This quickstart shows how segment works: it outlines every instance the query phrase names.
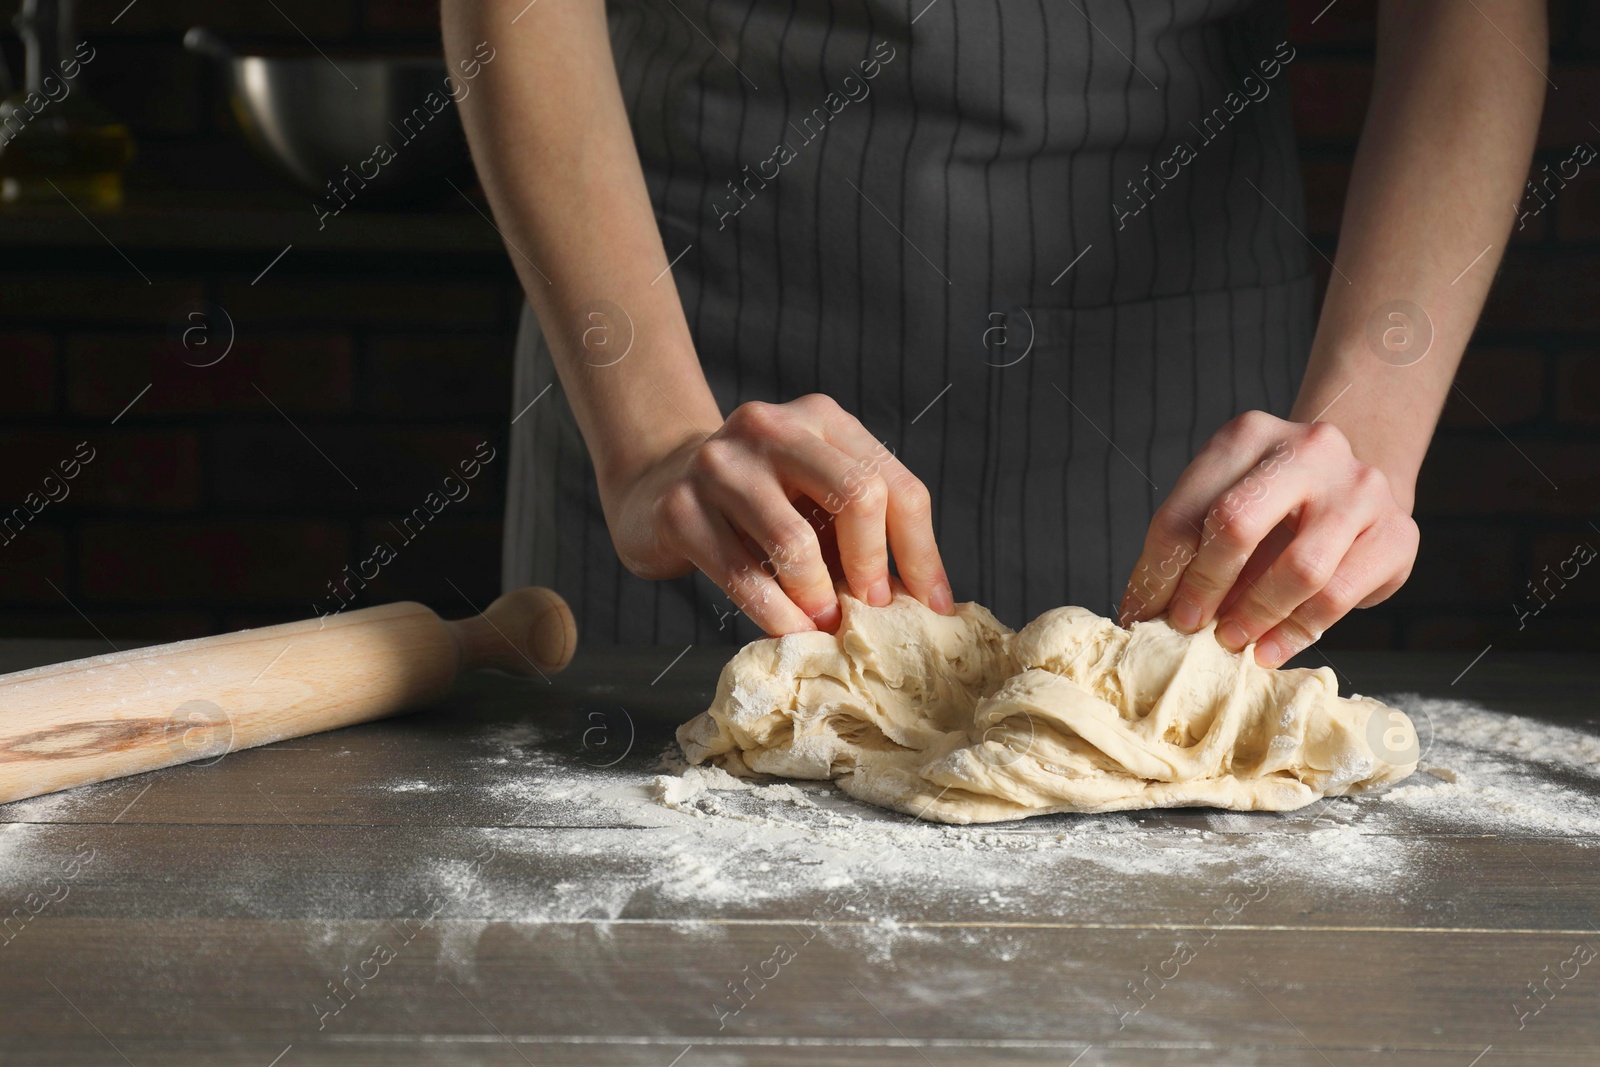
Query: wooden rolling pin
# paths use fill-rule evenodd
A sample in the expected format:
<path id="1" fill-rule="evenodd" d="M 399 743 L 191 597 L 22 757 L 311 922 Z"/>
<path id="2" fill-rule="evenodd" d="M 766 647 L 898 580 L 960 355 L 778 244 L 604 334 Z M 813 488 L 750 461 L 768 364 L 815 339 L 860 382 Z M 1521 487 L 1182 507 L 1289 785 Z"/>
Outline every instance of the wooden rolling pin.
<path id="1" fill-rule="evenodd" d="M 395 603 L 309 620 L 88 658 L 0 676 L 0 803 L 196 760 L 215 760 L 233 751 L 385 717 L 443 696 L 461 671 L 488 667 L 531 676 L 552 674 L 567 665 L 576 647 L 576 626 L 561 596 L 545 588 L 523 588 L 499 597 L 478 617 L 448 623 L 419 603 Z"/>

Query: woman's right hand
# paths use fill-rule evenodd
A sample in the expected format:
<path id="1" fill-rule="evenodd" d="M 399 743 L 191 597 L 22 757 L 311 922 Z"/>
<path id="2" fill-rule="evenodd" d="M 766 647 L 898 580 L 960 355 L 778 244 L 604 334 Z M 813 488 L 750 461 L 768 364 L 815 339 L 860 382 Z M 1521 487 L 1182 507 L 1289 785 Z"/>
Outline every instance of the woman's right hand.
<path id="1" fill-rule="evenodd" d="M 748 403 L 739 407 L 709 437 L 694 436 L 606 496 L 608 519 L 618 556 L 633 574 L 658 581 L 701 569 L 769 635 L 836 627 L 840 617 L 834 579 L 842 577 L 854 597 L 878 607 L 891 601 L 889 552 L 908 592 L 937 612 L 951 614 L 954 601 L 934 536 L 928 489 L 880 442 L 829 397 L 815 393 L 784 404 Z M 831 573 L 823 550 L 830 526 L 837 545 L 839 576 Z"/>

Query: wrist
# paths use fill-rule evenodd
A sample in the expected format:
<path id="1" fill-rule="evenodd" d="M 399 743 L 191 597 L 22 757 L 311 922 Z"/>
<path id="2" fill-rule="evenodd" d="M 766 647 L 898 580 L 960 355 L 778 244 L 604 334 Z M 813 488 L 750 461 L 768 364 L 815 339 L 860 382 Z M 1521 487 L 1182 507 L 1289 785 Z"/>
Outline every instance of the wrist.
<path id="1" fill-rule="evenodd" d="M 1414 471 L 1409 476 L 1389 470 L 1383 471 L 1388 479 L 1391 492 L 1396 502 L 1407 515 L 1411 515 L 1414 511 L 1416 487 L 1416 476 Z"/>
<path id="2" fill-rule="evenodd" d="M 1321 421 L 1333 423 L 1344 433 L 1355 459 L 1379 471 L 1384 475 L 1391 495 L 1399 507 L 1410 515 L 1414 508 L 1417 479 L 1420 465 L 1420 453 L 1428 447 L 1425 439 L 1418 445 L 1408 440 L 1396 440 L 1379 427 L 1371 427 L 1359 420 L 1342 421 L 1330 417 Z"/>
<path id="3" fill-rule="evenodd" d="M 699 443 L 722 427 L 722 414 L 687 337 L 675 338 L 675 323 L 657 324 L 641 312 L 620 321 L 628 323 L 625 331 L 617 331 L 609 319 L 586 316 L 581 320 L 597 324 L 566 337 L 549 330 L 546 337 L 586 445 L 603 501 L 615 499 L 661 462 L 690 442 Z M 635 343 L 641 337 L 655 337 L 654 343 Z"/>
<path id="4" fill-rule="evenodd" d="M 1332 424 L 1343 433 L 1355 458 L 1383 473 L 1396 504 L 1409 515 L 1414 508 L 1418 475 L 1437 420 L 1438 404 L 1432 399 L 1437 387 L 1425 382 L 1419 391 L 1413 382 L 1410 391 L 1392 382 L 1373 383 L 1371 372 L 1360 378 L 1356 367 L 1306 383 L 1289 417 L 1299 423 L 1322 422 Z"/>
<path id="5" fill-rule="evenodd" d="M 687 452 L 702 443 L 717 427 L 713 426 L 704 430 L 684 425 L 674 416 L 681 426 L 674 432 L 670 427 L 661 427 L 662 432 L 639 435 L 614 447 L 593 450 L 591 455 L 602 504 L 608 514 L 643 480 L 673 457 Z"/>

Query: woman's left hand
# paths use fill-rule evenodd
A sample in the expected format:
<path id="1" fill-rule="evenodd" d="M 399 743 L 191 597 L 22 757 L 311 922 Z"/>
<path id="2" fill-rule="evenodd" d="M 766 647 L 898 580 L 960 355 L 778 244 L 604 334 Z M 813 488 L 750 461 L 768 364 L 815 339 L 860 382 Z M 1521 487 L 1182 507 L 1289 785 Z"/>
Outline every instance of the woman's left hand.
<path id="1" fill-rule="evenodd" d="M 1418 529 L 1382 471 L 1356 458 L 1345 435 L 1331 423 L 1292 423 L 1259 411 L 1249 411 L 1226 424 L 1199 452 L 1155 515 L 1119 610 L 1123 626 L 1164 613 L 1175 628 L 1192 633 L 1215 619 L 1217 639 L 1234 652 L 1255 641 L 1257 663 L 1275 668 L 1318 640 L 1325 630 L 1355 607 L 1369 607 L 1391 596 L 1409 576 L 1418 548 Z"/>

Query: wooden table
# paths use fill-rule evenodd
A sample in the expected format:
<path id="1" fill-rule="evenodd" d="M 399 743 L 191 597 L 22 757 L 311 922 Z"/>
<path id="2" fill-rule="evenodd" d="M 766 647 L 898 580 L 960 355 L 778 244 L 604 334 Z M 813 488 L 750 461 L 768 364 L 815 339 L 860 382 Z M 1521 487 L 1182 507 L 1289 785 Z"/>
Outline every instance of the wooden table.
<path id="1" fill-rule="evenodd" d="M 674 725 L 706 706 L 724 651 L 695 648 L 652 683 L 678 650 L 585 651 L 553 685 L 486 674 L 467 680 L 445 704 L 417 715 L 0 807 L 0 902 L 11 912 L 0 954 L 0 1062 L 23 1064 L 627 1064 L 1118 1064 L 1495 1065 L 1600 1063 L 1600 960 L 1590 963 L 1521 1028 L 1514 1004 L 1584 943 L 1600 947 L 1600 854 L 1594 841 L 1535 834 L 1487 837 L 1432 833 L 1429 865 L 1403 873 L 1381 895 L 1350 896 L 1287 879 L 1248 906 L 1131 1021 L 1118 1016 L 1130 980 L 1168 959 L 1234 886 L 1213 868 L 1186 881 L 1128 882 L 1065 920 L 1043 895 L 1015 902 L 1000 922 L 978 901 L 935 893 L 910 914 L 892 895 L 866 898 L 854 912 L 827 910 L 817 935 L 746 1011 L 721 1028 L 712 1006 L 745 965 L 764 959 L 825 901 L 817 894 L 736 906 L 630 899 L 617 915 L 550 921 L 509 915 L 505 902 L 623 877 L 652 847 L 651 830 L 634 829 L 639 844 L 572 871 L 502 851 L 478 866 L 462 835 L 490 827 L 509 841 L 588 832 L 569 808 L 499 801 L 475 788 L 473 735 L 544 723 L 546 758 L 575 759 L 594 714 L 625 705 L 637 737 L 619 767 L 649 777 Z M 1452 687 L 1468 657 L 1340 653 L 1339 670 L 1362 692 L 1418 691 L 1480 700 L 1492 708 L 1596 731 L 1600 659 L 1489 654 Z M 1179 811 L 1142 816 L 1142 826 L 1180 835 L 1227 818 L 1243 836 L 1286 818 Z M 486 890 L 451 899 L 427 922 L 401 920 L 440 904 L 414 875 L 420 865 L 477 879 Z M 0 647 L 0 670 L 99 652 L 67 642 L 12 642 Z M 318 1014 L 341 963 L 379 973 L 333 1018 Z M 863 949 L 885 919 L 917 930 L 882 952 Z M 368 963 L 365 947 L 381 937 L 401 946 L 388 961 Z M 1241 835 L 1214 834 L 1206 847 L 1227 850 Z M 1574 775 L 1570 787 L 1595 791 L 1595 779 Z M 1006 952 L 973 950 L 1001 938 Z"/>

